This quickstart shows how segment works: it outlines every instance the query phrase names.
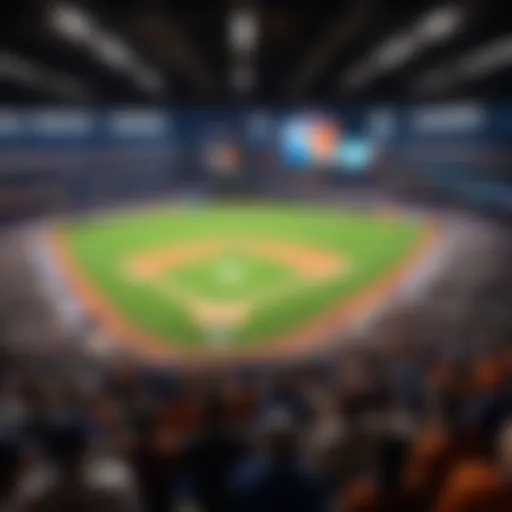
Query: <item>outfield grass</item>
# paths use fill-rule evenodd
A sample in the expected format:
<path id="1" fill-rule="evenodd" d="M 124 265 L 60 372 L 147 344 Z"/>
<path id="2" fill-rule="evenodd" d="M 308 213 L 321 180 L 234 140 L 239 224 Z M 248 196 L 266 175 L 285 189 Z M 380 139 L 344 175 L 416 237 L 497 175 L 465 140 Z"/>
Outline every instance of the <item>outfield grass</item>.
<path id="1" fill-rule="evenodd" d="M 170 209 L 164 212 L 130 214 L 80 222 L 70 226 L 66 234 L 73 256 L 97 288 L 125 315 L 149 333 L 189 347 L 199 347 L 208 345 L 209 336 L 180 299 L 179 289 L 217 301 L 240 300 L 264 293 L 270 287 L 282 284 L 290 287 L 290 295 L 274 300 L 260 300 L 252 309 L 248 320 L 235 329 L 231 341 L 237 346 L 254 345 L 298 327 L 331 305 L 349 297 L 396 266 L 422 234 L 422 225 L 397 219 L 381 219 L 367 215 L 314 208 L 260 205 L 248 207 L 211 207 L 188 210 Z M 346 271 L 327 281 L 309 282 L 301 286 L 302 277 L 282 263 L 269 261 L 235 249 L 174 269 L 160 278 L 157 284 L 132 280 L 126 271 L 126 259 L 144 251 L 154 251 L 217 237 L 222 238 L 253 237 L 277 239 L 339 255 L 347 264 Z M 173 298 L 163 295 L 160 290 L 162 285 L 178 291 Z"/>

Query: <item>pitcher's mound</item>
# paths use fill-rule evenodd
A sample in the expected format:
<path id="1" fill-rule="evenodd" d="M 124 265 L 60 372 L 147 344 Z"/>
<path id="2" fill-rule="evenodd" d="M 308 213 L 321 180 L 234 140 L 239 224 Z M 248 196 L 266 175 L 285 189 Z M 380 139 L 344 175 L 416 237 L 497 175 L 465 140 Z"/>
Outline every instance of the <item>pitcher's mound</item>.
<path id="1" fill-rule="evenodd" d="M 216 271 L 218 280 L 224 285 L 229 286 L 235 286 L 239 285 L 243 282 L 245 278 L 246 272 L 244 265 L 239 262 L 230 260 L 220 263 Z"/>

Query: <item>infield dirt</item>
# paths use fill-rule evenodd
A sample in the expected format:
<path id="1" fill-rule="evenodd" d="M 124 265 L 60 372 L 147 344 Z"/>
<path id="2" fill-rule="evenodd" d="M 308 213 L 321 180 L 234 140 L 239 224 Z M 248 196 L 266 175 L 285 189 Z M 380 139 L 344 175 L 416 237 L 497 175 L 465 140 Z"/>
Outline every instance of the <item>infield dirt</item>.
<path id="1" fill-rule="evenodd" d="M 244 240 L 226 238 L 228 239 L 203 240 L 196 242 L 186 243 L 138 253 L 129 257 L 125 265 L 126 271 L 130 276 L 138 278 L 148 278 L 159 277 L 165 272 L 177 267 L 207 259 L 231 250 L 243 251 L 290 267 L 305 277 L 323 279 L 331 277 L 341 272 L 345 266 L 345 261 L 337 254 L 332 254 L 302 245 L 265 238 L 252 238 Z"/>
<path id="2" fill-rule="evenodd" d="M 192 293 L 182 287 L 167 285 L 161 276 L 178 267 L 204 261 L 223 254 L 242 250 L 246 253 L 292 269 L 303 279 L 303 287 L 308 283 L 336 277 L 347 268 L 346 261 L 339 255 L 301 245 L 268 238 L 249 238 L 242 240 L 238 237 L 235 239 L 205 240 L 147 251 L 130 256 L 124 266 L 129 278 L 139 280 L 143 279 L 166 297 L 175 302 L 184 304 L 199 325 L 207 331 L 217 328 L 226 329 L 233 329 L 242 324 L 248 319 L 255 306 L 266 300 L 285 299 L 287 294 L 293 293 L 299 287 L 277 285 L 258 294 L 225 302 L 213 301 L 196 293 Z"/>

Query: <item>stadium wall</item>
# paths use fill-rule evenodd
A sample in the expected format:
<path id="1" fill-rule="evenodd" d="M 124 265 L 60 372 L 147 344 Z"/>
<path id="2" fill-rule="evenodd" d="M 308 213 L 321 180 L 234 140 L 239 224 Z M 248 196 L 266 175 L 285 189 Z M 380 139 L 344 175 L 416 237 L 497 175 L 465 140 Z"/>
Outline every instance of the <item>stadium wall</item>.
<path id="1" fill-rule="evenodd" d="M 312 110 L 253 108 L 240 109 L 212 108 L 154 110 L 128 108 L 107 110 L 88 108 L 4 110 L 0 112 L 0 218 L 4 221 L 56 211 L 76 211 L 114 202 L 127 202 L 171 193 L 183 187 L 194 188 L 209 193 L 276 193 L 290 196 L 320 185 L 328 188 L 383 187 L 410 197 L 443 198 L 450 202 L 512 214 L 512 155 L 509 148 L 512 137 L 512 106 L 448 105 L 444 104 L 389 108 L 370 106 L 331 107 Z"/>

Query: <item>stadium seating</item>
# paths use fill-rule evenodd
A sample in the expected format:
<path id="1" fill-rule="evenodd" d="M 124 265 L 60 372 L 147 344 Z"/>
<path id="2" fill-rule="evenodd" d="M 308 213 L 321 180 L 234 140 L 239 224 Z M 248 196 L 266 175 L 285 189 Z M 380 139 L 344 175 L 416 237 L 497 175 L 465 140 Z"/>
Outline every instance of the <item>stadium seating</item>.
<path id="1" fill-rule="evenodd" d="M 215 373 L 198 377 L 148 368 L 135 361 L 93 361 L 76 347 L 59 348 L 59 359 L 44 351 L 31 356 L 4 346 L 1 362 L 0 405 L 2 472 L 0 476 L 1 503 L 12 504 L 14 510 L 63 510 L 81 494 L 86 505 L 100 511 L 110 503 L 118 510 L 131 510 L 135 501 L 146 511 L 180 510 L 193 505 L 198 510 L 285 510 L 342 510 L 352 512 L 404 510 L 433 511 L 510 511 L 512 494 L 504 482 L 510 475 L 512 454 L 510 416 L 511 346 L 502 340 L 509 338 L 509 330 L 485 334 L 475 333 L 466 342 L 481 345 L 463 356 L 446 359 L 442 340 L 430 356 L 413 339 L 402 340 L 391 349 L 352 348 L 333 365 L 334 360 L 302 364 L 297 368 L 279 372 L 261 369 L 249 376 Z M 74 486 L 79 488 L 71 499 L 65 492 Z"/>

